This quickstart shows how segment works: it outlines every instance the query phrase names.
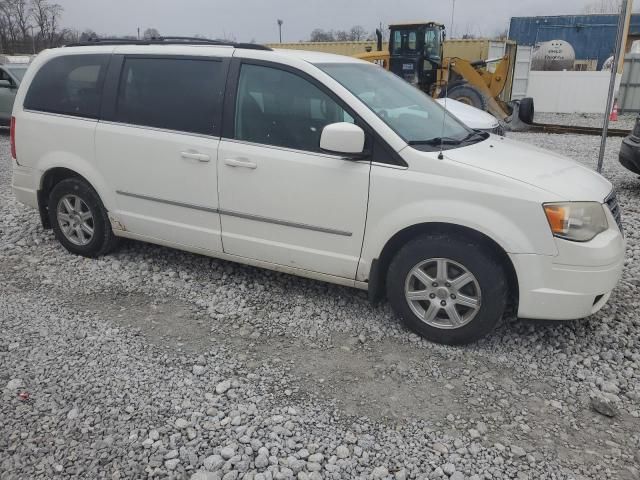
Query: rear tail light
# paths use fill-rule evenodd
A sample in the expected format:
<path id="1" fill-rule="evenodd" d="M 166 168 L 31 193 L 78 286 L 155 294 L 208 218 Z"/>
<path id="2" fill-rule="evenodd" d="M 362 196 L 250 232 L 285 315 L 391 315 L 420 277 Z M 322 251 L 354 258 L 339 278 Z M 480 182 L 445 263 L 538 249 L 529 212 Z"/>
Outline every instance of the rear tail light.
<path id="1" fill-rule="evenodd" d="M 16 149 L 15 131 L 16 127 L 16 120 L 14 116 L 11 117 L 10 128 L 10 138 L 11 154 L 12 158 L 17 160 Z"/>

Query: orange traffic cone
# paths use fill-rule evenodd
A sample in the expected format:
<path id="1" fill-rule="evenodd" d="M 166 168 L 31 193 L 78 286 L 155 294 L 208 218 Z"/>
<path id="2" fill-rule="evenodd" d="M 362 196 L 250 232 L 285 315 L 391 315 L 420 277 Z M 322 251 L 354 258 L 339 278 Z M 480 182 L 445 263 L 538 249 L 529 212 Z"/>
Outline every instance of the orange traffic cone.
<path id="1" fill-rule="evenodd" d="M 610 114 L 610 116 L 609 120 L 612 121 L 617 121 L 618 119 L 618 104 L 616 99 L 614 102 L 614 103 L 612 111 Z"/>

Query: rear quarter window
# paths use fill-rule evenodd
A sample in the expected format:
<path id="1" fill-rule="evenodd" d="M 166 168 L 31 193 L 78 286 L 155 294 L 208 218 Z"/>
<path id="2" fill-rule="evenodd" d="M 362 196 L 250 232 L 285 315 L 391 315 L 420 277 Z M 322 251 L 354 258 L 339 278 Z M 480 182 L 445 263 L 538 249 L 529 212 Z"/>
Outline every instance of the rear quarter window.
<path id="1" fill-rule="evenodd" d="M 89 118 L 99 118 L 104 79 L 110 55 L 96 54 L 88 55 L 73 55 L 57 57 L 50 60 L 39 69 L 31 83 L 24 102 L 24 109 Z"/>

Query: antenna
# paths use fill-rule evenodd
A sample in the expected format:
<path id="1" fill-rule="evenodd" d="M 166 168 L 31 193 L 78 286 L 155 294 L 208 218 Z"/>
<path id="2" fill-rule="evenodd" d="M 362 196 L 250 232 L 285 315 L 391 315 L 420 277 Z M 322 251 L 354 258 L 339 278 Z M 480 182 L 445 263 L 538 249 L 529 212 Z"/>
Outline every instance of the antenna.
<path id="1" fill-rule="evenodd" d="M 447 109 L 448 87 L 450 76 L 451 64 L 451 60 L 447 62 L 447 74 L 445 86 L 444 108 L 442 124 L 440 139 L 440 150 L 437 158 L 440 160 L 444 159 L 443 151 L 444 141 L 444 133 L 446 117 L 448 111 Z M 453 29 L 454 20 L 455 4 L 455 0 L 452 0 L 451 23 L 451 28 Z M 442 49 L 442 54 L 443 58 L 440 60 L 444 63 L 444 42 L 443 40 Z M 453 39 L 453 30 L 451 33 Z"/>
<path id="2" fill-rule="evenodd" d="M 443 151 L 444 141 L 444 133 L 446 117 L 448 113 L 447 106 L 448 87 L 450 72 L 450 62 L 448 62 L 447 69 L 447 82 L 445 85 L 445 89 L 444 106 L 445 112 L 443 112 L 443 117 L 441 130 L 440 141 L 440 150 L 437 158 L 440 160 L 444 159 Z"/>

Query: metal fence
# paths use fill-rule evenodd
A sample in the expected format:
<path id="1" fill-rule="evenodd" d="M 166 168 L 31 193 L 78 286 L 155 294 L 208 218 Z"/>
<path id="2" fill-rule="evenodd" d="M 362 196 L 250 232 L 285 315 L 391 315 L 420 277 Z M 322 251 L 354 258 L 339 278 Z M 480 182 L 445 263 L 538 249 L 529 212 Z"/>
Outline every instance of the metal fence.
<path id="1" fill-rule="evenodd" d="M 640 54 L 626 54 L 624 61 L 624 68 L 618 96 L 618 104 L 620 112 L 640 112 Z"/>

